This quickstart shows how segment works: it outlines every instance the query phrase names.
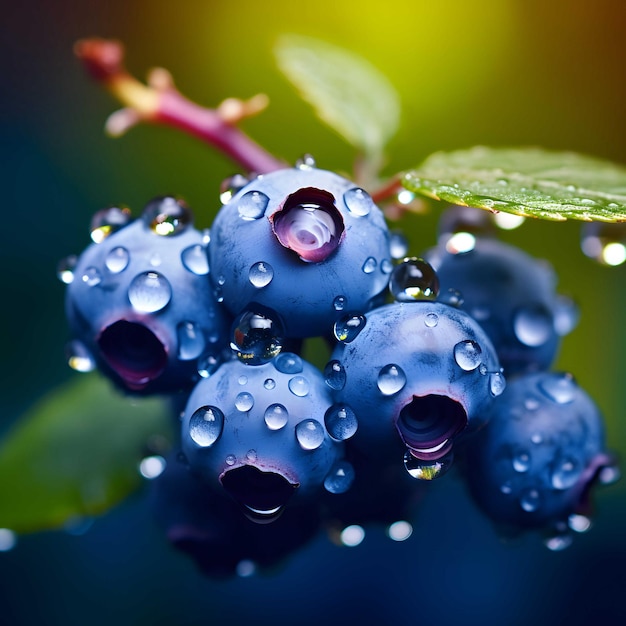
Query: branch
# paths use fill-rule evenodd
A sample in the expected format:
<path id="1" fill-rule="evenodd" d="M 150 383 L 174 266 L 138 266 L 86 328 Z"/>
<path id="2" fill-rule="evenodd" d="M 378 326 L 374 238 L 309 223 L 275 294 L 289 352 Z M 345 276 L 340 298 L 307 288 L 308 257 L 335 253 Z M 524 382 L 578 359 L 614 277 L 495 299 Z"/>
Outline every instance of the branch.
<path id="1" fill-rule="evenodd" d="M 73 49 L 89 74 L 123 104 L 124 108 L 112 114 L 107 121 L 106 130 L 110 135 L 119 136 L 140 122 L 167 125 L 183 130 L 216 148 L 248 171 L 260 174 L 283 168 L 286 164 L 272 155 L 255 142 L 235 125 L 239 122 L 258 113 L 267 106 L 268 98 L 262 94 L 245 101 L 229 97 L 215 109 L 205 108 L 189 100 L 177 90 L 169 73 L 163 69 L 152 70 L 145 85 L 128 73 L 123 64 L 124 52 L 122 44 L 118 41 L 93 38 L 78 41 Z"/>

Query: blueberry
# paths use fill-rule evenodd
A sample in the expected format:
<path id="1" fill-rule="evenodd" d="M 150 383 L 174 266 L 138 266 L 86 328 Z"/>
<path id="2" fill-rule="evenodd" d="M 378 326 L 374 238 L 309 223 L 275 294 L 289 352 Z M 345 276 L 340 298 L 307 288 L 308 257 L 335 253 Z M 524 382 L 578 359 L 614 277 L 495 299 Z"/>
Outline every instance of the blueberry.
<path id="1" fill-rule="evenodd" d="M 571 331 L 577 320 L 576 308 L 568 299 L 558 296 L 555 290 L 556 278 L 551 266 L 532 257 L 520 249 L 491 238 L 475 237 L 467 233 L 458 233 L 445 240 L 444 244 L 428 251 L 424 256 L 434 267 L 439 279 L 442 299 L 451 292 L 460 292 L 461 307 L 470 313 L 481 325 L 495 346 L 505 375 L 548 369 L 556 357 L 561 337 Z"/>
<path id="2" fill-rule="evenodd" d="M 198 377 L 198 369 L 204 359 L 217 357 L 228 344 L 229 318 L 215 300 L 210 283 L 206 235 L 193 227 L 191 211 L 180 201 L 167 195 L 155 199 L 146 206 L 140 218 L 124 223 L 125 213 L 106 211 L 97 215 L 93 226 L 94 241 L 77 259 L 66 293 L 66 311 L 73 340 L 71 345 L 73 353 L 93 362 L 125 390 L 136 393 L 162 393 L 191 388 Z"/>
<path id="3" fill-rule="evenodd" d="M 386 288 L 391 270 L 388 230 L 382 213 L 367 193 L 348 180 L 330 172 L 305 165 L 259 176 L 244 187 L 220 209 L 212 227 L 212 238 L 209 249 L 214 285 L 232 315 L 238 316 L 258 306 L 274 312 L 274 322 L 282 328 L 287 338 L 329 335 L 334 322 L 347 310 L 367 311 Z"/>
<path id="4" fill-rule="evenodd" d="M 333 405 L 330 393 L 320 372 L 297 355 L 285 352 L 265 364 L 250 367 L 237 360 L 225 362 L 208 378 L 200 381 L 193 390 L 188 400 L 182 424 L 182 448 L 191 466 L 212 489 L 228 492 L 250 518 L 263 521 L 272 521 L 289 505 L 315 498 L 328 482 L 329 489 L 338 492 L 349 487 L 345 481 L 337 487 L 337 464 L 341 463 L 343 448 L 339 440 L 331 437 L 325 426 L 326 415 Z"/>
<path id="5" fill-rule="evenodd" d="M 543 372 L 523 375 L 510 382 L 503 394 L 494 401 L 488 425 L 467 442 L 465 453 L 467 458 L 466 477 L 475 501 L 491 520 L 502 526 L 520 530 L 534 528 L 547 532 L 553 545 L 558 546 L 566 540 L 568 526 L 579 529 L 582 517 L 590 514 L 591 492 L 595 482 L 610 482 L 616 478 L 617 468 L 613 456 L 605 450 L 604 427 L 601 415 L 594 402 L 569 374 L 557 372 Z"/>
<path id="6" fill-rule="evenodd" d="M 439 302 L 420 301 L 412 303 L 394 303 L 372 310 L 356 332 L 339 342 L 332 355 L 332 360 L 327 368 L 327 383 L 333 389 L 337 402 L 344 403 L 357 415 L 359 427 L 351 443 L 372 458 L 385 459 L 408 449 L 406 460 L 408 471 L 419 478 L 432 478 L 446 470 L 456 436 L 475 430 L 484 423 L 487 409 L 494 396 L 502 392 L 504 381 L 493 346 L 478 324 L 466 313 Z"/>

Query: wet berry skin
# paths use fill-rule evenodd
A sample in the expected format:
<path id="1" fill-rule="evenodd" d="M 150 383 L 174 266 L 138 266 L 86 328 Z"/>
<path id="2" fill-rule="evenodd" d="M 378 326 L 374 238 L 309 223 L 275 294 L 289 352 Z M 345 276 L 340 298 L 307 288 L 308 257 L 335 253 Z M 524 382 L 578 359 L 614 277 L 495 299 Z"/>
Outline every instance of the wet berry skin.
<path id="1" fill-rule="evenodd" d="M 469 250 L 460 252 L 455 249 L 455 239 L 453 235 L 444 244 L 430 250 L 424 255 L 437 272 L 442 296 L 451 291 L 460 292 L 462 307 L 480 323 L 496 348 L 505 375 L 548 369 L 556 358 L 562 336 L 568 333 L 576 323 L 573 305 L 555 292 L 556 276 L 549 265 L 534 258 L 520 249 L 492 238 L 478 237 Z"/>
<path id="2" fill-rule="evenodd" d="M 346 341 L 338 343 L 332 355 L 329 383 L 335 390 L 336 401 L 348 405 L 357 415 L 359 428 L 351 443 L 372 458 L 385 458 L 409 448 L 414 456 L 425 461 L 437 460 L 450 453 L 456 437 L 474 430 L 484 424 L 487 409 L 496 394 L 500 394 L 505 384 L 493 346 L 478 324 L 464 312 L 442 303 L 420 301 L 412 303 L 396 303 L 383 306 L 369 312 L 360 332 Z"/>
<path id="3" fill-rule="evenodd" d="M 474 499 L 491 520 L 496 523 L 517 528 L 554 529 L 567 525 L 570 515 L 589 515 L 591 490 L 596 482 L 609 482 L 616 478 L 616 459 L 605 450 L 604 429 L 601 415 L 594 402 L 568 373 L 542 372 L 521 376 L 510 382 L 503 394 L 494 401 L 488 425 L 466 444 L 466 477 Z"/>
<path id="4" fill-rule="evenodd" d="M 126 391 L 139 394 L 168 393 L 191 388 L 199 377 L 198 369 L 204 359 L 218 356 L 228 344 L 230 319 L 215 301 L 209 280 L 209 269 L 205 235 L 193 227 L 190 210 L 171 196 L 156 198 L 145 207 L 142 216 L 112 232 L 99 243 L 93 243 L 81 254 L 73 271 L 74 278 L 66 290 L 66 312 L 74 345 L 87 352 L 101 371 Z"/>
<path id="5" fill-rule="evenodd" d="M 347 310 L 367 311 L 386 288 L 391 270 L 388 230 L 382 213 L 367 194 L 350 181 L 332 172 L 305 166 L 276 171 L 254 179 L 221 208 L 214 221 L 209 249 L 214 287 L 230 313 L 236 316 L 257 305 L 274 312 L 284 329 L 284 336 L 290 338 L 331 335 L 334 321 Z"/>
<path id="6" fill-rule="evenodd" d="M 234 360 L 223 363 L 210 377 L 199 382 L 189 397 L 182 422 L 182 449 L 192 470 L 200 476 L 211 489 L 228 494 L 240 504 L 244 513 L 257 521 L 272 521 L 289 505 L 312 499 L 322 491 L 326 480 L 343 456 L 343 445 L 330 437 L 325 426 L 325 415 L 332 403 L 329 391 L 319 371 L 295 354 L 283 353 L 264 365 L 250 366 Z"/>

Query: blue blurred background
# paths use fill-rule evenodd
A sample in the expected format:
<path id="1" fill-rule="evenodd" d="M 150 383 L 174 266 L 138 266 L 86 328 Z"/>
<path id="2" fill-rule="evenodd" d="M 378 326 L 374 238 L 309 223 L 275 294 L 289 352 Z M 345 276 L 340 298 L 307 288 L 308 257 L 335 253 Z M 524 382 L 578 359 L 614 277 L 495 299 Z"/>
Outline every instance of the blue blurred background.
<path id="1" fill-rule="evenodd" d="M 404 113 L 402 130 L 390 144 L 388 174 L 415 165 L 433 151 L 480 145 L 534 144 L 556 149 L 571 149 L 626 163 L 624 6 L 616 1 L 487 0 L 427 2 L 423 0 L 278 2 L 180 0 L 175 3 L 60 0 L 51 4 L 26 0 L 3 7 L 0 121 L 3 216 L 0 252 L 5 279 L 0 325 L 2 338 L 0 435 L 39 397 L 72 375 L 64 359 L 63 287 L 54 276 L 58 260 L 87 246 L 90 214 L 115 202 L 138 210 L 155 194 L 176 193 L 188 199 L 201 225 L 209 225 L 218 205 L 218 183 L 237 167 L 195 140 L 167 128 L 137 127 L 117 141 L 103 135 L 104 120 L 119 105 L 87 78 L 71 50 L 79 37 L 117 37 L 126 44 L 129 70 L 142 78 L 151 66 L 168 67 L 183 93 L 211 107 L 227 96 L 249 97 L 261 91 L 271 96 L 270 108 L 244 128 L 271 151 L 292 162 L 307 151 L 326 169 L 350 169 L 353 153 L 333 132 L 321 126 L 276 68 L 272 48 L 282 33 L 308 34 L 348 48 L 371 60 L 399 89 Z M 626 487 L 623 482 L 597 492 L 594 528 L 562 553 L 549 553 L 533 536 L 505 546 L 468 499 L 461 485 L 453 479 L 433 484 L 406 543 L 393 543 L 377 528 L 357 548 L 337 547 L 323 537 L 299 552 L 273 575 L 218 582 L 199 577 L 190 561 L 171 550 L 155 526 L 143 492 L 96 521 L 80 537 L 55 531 L 20 538 L 14 550 L 0 554 L 0 622 L 9 624 L 118 625 L 274 624 L 413 623 L 462 624 L 626 624 L 626 608 L 620 598 L 626 583 Z M 559 290 L 576 298 L 583 312 L 580 325 L 565 341 L 556 367 L 572 372 L 605 413 L 609 447 L 626 457 L 625 392 L 624 266 L 606 269 L 582 255 L 579 246 L 580 225 L 531 222 L 504 237 L 551 261 L 560 275 Z M 410 223 L 411 252 L 416 253 L 433 243 L 437 210 Z"/>

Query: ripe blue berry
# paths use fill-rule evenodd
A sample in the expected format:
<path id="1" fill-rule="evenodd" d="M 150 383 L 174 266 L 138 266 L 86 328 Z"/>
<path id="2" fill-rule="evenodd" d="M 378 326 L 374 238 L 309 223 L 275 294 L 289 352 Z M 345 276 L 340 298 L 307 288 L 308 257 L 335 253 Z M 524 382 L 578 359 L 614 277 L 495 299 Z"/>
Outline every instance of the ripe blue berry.
<path id="1" fill-rule="evenodd" d="M 605 449 L 603 422 L 597 406 L 570 374 L 547 372 L 524 375 L 511 381 L 504 393 L 494 401 L 489 422 L 485 429 L 467 442 L 467 480 L 475 501 L 495 523 L 521 529 L 533 528 L 547 530 L 553 545 L 560 546 L 567 537 L 568 527 L 580 524 L 580 515 L 589 515 L 591 490 L 595 482 L 610 482 L 618 476 L 615 460 Z"/>
<path id="2" fill-rule="evenodd" d="M 255 178 L 220 209 L 212 227 L 212 239 L 209 248 L 213 282 L 219 297 L 233 315 L 239 316 L 259 306 L 275 313 L 274 322 L 281 327 L 286 338 L 330 335 L 335 320 L 347 310 L 367 311 L 386 288 L 391 270 L 388 232 L 383 215 L 366 192 L 335 173 L 304 166 L 274 172 Z"/>
<path id="3" fill-rule="evenodd" d="M 455 439 L 459 434 L 474 430 L 484 423 L 487 409 L 492 399 L 501 392 L 505 384 L 495 352 L 489 340 L 478 324 L 466 313 L 441 303 L 422 301 L 413 303 L 396 303 L 383 306 L 369 312 L 356 332 L 339 342 L 332 355 L 332 360 L 327 369 L 327 382 L 334 390 L 337 402 L 344 403 L 357 415 L 359 427 L 352 444 L 373 458 L 383 459 L 407 449 L 406 466 L 410 473 L 421 478 L 431 478 L 446 470 Z"/>
<path id="4" fill-rule="evenodd" d="M 547 369 L 553 362 L 560 345 L 560 338 L 572 330 L 577 320 L 576 308 L 570 300 L 558 296 L 555 291 L 556 278 L 552 268 L 515 247 L 490 238 L 475 238 L 467 233 L 457 233 L 446 240 L 444 244 L 428 251 L 425 256 L 435 269 L 439 278 L 442 298 L 452 291 L 460 293 L 463 308 L 479 322 L 495 346 L 505 375 Z"/>
<path id="5" fill-rule="evenodd" d="M 332 407 L 330 392 L 318 370 L 295 354 L 285 352 L 264 365 L 248 366 L 235 359 L 224 363 L 210 377 L 199 382 L 189 397 L 182 424 L 182 448 L 192 468 L 214 489 L 222 491 L 222 487 L 242 506 L 248 516 L 267 521 L 276 518 L 288 503 L 306 500 L 318 494 L 324 486 L 334 494 L 349 488 L 349 480 L 342 480 L 342 463 L 343 449 L 339 441 L 341 434 L 339 427 L 327 416 Z M 328 433 L 334 429 L 337 436 L 336 441 Z"/>
<path id="6" fill-rule="evenodd" d="M 228 344 L 229 319 L 215 301 L 209 279 L 209 268 L 205 235 L 193 227 L 191 213 L 186 206 L 171 196 L 155 198 L 146 206 L 140 218 L 125 224 L 120 213 L 99 213 L 93 225 L 94 242 L 77 259 L 66 293 L 66 311 L 73 339 L 72 350 L 93 362 L 124 389 L 135 393 L 170 392 L 191 387 L 198 377 L 198 369 L 203 359 L 217 356 Z"/>

